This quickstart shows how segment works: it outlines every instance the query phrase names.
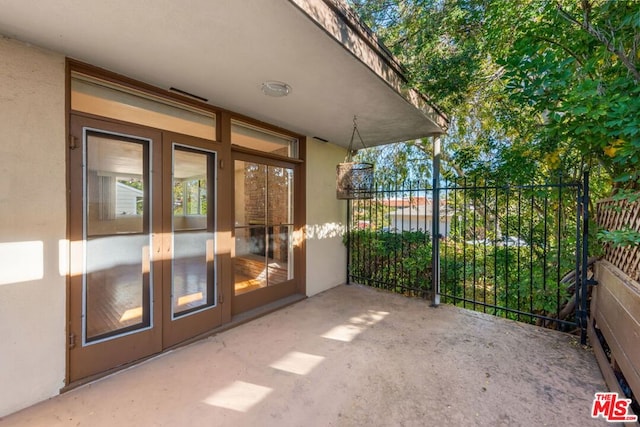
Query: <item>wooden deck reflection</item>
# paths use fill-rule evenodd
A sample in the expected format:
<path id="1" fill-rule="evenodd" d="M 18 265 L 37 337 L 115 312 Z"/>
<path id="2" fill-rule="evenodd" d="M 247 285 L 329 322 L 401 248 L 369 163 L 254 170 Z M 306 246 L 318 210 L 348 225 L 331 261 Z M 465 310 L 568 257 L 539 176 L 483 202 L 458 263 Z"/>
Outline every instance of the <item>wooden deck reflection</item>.
<path id="1" fill-rule="evenodd" d="M 144 277 L 139 265 L 124 265 L 93 273 L 87 274 L 86 311 L 86 330 L 88 338 L 96 337 L 136 325 L 145 326 L 143 322 L 145 310 L 150 310 L 150 306 L 144 307 L 143 286 Z M 206 265 L 200 257 L 193 257 L 174 261 L 173 290 L 174 301 L 173 312 L 178 313 L 207 304 L 208 292 L 214 292 L 207 284 L 207 276 Z M 289 277 L 287 265 L 270 259 L 268 265 L 264 262 L 264 257 L 237 257 L 234 263 L 234 291 L 236 296 L 261 288 L 286 281 Z M 161 282 L 156 280 L 156 284 Z"/>

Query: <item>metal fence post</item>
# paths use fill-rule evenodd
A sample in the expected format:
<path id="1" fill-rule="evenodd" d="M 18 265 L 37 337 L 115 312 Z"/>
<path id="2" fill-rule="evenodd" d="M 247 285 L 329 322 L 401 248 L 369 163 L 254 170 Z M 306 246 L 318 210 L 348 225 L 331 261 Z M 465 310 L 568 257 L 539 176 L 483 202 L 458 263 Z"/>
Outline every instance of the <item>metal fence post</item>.
<path id="1" fill-rule="evenodd" d="M 437 307 L 440 303 L 440 250 L 439 252 L 440 236 L 439 222 L 440 216 L 440 190 L 439 186 L 440 176 L 440 163 L 441 157 L 440 136 L 433 136 L 433 163 L 432 186 L 433 190 L 432 203 L 432 306 Z"/>
<path id="2" fill-rule="evenodd" d="M 585 346 L 587 335 L 587 297 L 589 281 L 587 276 L 588 256 L 589 213 L 589 172 L 585 170 L 583 177 L 582 211 L 583 228 L 582 231 L 583 234 L 582 239 L 582 257 L 580 306 L 578 320 L 581 330 L 581 344 Z"/>
<path id="3" fill-rule="evenodd" d="M 346 284 L 349 285 L 351 284 L 350 279 L 351 255 L 351 208 L 350 210 L 351 204 L 351 200 L 347 200 L 347 213 L 346 236 L 346 253 L 347 257 L 346 270 Z"/>

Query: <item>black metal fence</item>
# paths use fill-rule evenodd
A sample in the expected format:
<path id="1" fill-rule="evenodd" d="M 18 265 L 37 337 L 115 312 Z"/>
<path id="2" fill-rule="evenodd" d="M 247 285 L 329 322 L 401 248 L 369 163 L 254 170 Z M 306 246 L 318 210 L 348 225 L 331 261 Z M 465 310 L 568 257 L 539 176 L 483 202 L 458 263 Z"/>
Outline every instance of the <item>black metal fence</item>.
<path id="1" fill-rule="evenodd" d="M 401 187 L 378 187 L 372 200 L 354 200 L 349 202 L 349 229 L 346 240 L 348 251 L 348 276 L 350 281 L 387 289 L 413 296 L 428 297 L 437 292 L 442 302 L 517 320 L 567 331 L 583 328 L 586 323 L 586 282 L 581 266 L 586 260 L 586 230 L 582 207 L 585 200 L 584 183 L 557 181 L 553 183 L 515 186 L 492 185 L 476 180 L 462 180 L 437 189 L 437 208 L 433 207 L 434 189 L 421 183 L 411 183 Z M 438 268 L 439 286 L 432 286 L 433 267 Z M 433 221 L 433 211 L 438 214 L 438 221 Z"/>
<path id="2" fill-rule="evenodd" d="M 349 202 L 349 231 L 347 235 L 348 267 L 348 280 L 355 282 L 413 296 L 427 297 L 431 289 L 431 225 L 426 216 L 419 214 L 419 210 L 423 212 L 433 193 L 423 182 L 413 182 L 400 187 L 378 187 L 370 200 L 353 200 Z"/>

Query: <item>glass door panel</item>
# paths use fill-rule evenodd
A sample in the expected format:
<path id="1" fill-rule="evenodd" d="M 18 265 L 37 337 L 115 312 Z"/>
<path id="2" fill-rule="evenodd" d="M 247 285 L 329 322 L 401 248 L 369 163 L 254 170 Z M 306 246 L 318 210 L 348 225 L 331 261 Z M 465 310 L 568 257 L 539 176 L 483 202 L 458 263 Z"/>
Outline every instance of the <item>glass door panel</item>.
<path id="1" fill-rule="evenodd" d="M 129 236 L 110 236 L 87 239 L 86 274 L 86 341 L 89 342 L 115 334 L 150 326 L 149 293 L 149 238 L 145 235 L 131 235 Z"/>
<path id="2" fill-rule="evenodd" d="M 293 213 L 293 170 L 289 168 L 268 166 L 268 189 L 267 230 L 269 235 L 267 256 L 268 270 L 268 284 L 273 285 L 288 281 L 293 278 L 293 254 L 292 249 Z"/>
<path id="3" fill-rule="evenodd" d="M 267 171 L 268 189 L 268 193 L 267 198 L 268 202 L 267 213 L 267 223 L 272 225 L 287 224 L 293 224 L 293 170 L 286 168 L 269 166 Z"/>
<path id="4" fill-rule="evenodd" d="M 261 164 L 236 160 L 234 166 L 235 188 L 235 253 L 234 264 L 235 294 L 241 294 L 267 286 L 266 256 L 267 244 L 266 221 L 267 208 L 266 204 L 267 190 L 267 166 Z"/>
<path id="5" fill-rule="evenodd" d="M 293 279 L 293 258 L 292 243 L 293 221 L 293 169 L 273 166 L 254 162 L 236 160 L 234 165 L 235 177 L 235 252 L 234 261 L 235 295 L 239 295 L 288 281 Z"/>
<path id="6" fill-rule="evenodd" d="M 151 294 L 152 280 L 150 269 L 150 199 L 148 190 L 150 141 L 93 131 L 87 131 L 85 140 L 84 203 L 84 236 L 86 243 L 83 281 L 84 307 L 84 319 L 83 336 L 86 343 L 119 335 L 151 326 Z"/>
<path id="7" fill-rule="evenodd" d="M 214 225 L 215 219 L 214 214 L 215 210 L 213 192 L 215 155 L 179 146 L 174 144 L 173 148 L 172 195 L 172 230 L 173 234 L 172 283 L 172 317 L 177 317 L 215 305 L 215 261 L 214 254 L 215 242 Z"/>

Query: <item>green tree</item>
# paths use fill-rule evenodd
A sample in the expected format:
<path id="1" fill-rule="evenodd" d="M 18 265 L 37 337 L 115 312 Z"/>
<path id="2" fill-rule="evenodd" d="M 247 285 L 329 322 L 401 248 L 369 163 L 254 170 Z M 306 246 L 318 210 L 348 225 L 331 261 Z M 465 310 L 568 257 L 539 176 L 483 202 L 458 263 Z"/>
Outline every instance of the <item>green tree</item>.
<path id="1" fill-rule="evenodd" d="M 510 4 L 495 0 L 488 3 L 486 34 L 488 50 L 497 53 L 496 62 L 504 68 L 505 95 L 514 102 L 529 106 L 532 113 L 542 118 L 542 124 L 535 133 L 534 146 L 546 154 L 545 161 L 562 169 L 578 162 L 587 167 L 601 166 L 618 187 L 637 189 L 639 182 L 638 167 L 640 163 L 640 130 L 639 126 L 640 100 L 637 47 L 640 40 L 640 3 L 633 1 L 600 1 L 596 0 L 568 1 L 532 0 Z M 510 27 L 514 29 L 510 35 L 504 29 Z"/>
<path id="2" fill-rule="evenodd" d="M 444 159 L 450 175 L 489 177 L 504 182 L 533 182 L 546 175 L 558 173 L 577 179 L 584 170 L 590 169 L 595 177 L 596 196 L 603 196 L 612 181 L 616 187 L 638 189 L 640 150 L 638 78 L 640 3 L 635 1 L 589 0 L 525 0 L 516 2 L 503 0 L 357 0 L 353 5 L 389 48 L 407 67 L 411 84 L 428 94 L 450 115 L 452 124 L 444 140 Z M 425 153 L 423 161 L 429 158 L 431 142 L 415 140 L 410 146 L 419 148 Z M 402 149 L 390 150 L 396 160 L 403 158 Z"/>

